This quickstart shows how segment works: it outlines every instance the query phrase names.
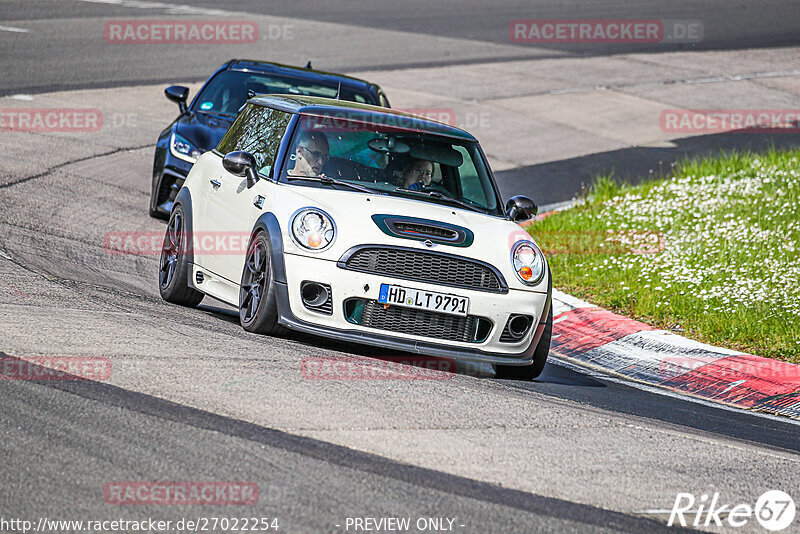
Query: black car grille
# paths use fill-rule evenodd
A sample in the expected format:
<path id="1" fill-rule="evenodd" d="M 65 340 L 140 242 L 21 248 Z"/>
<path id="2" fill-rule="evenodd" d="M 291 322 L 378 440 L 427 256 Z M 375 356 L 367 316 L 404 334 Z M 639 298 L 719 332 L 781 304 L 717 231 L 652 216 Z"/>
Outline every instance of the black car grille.
<path id="1" fill-rule="evenodd" d="M 363 302 L 363 311 L 360 315 L 360 325 L 367 327 L 405 334 L 421 336 L 451 341 L 468 342 L 480 342 L 485 340 L 491 330 L 492 322 L 485 318 L 474 316 L 460 316 L 403 307 L 393 305 L 388 307 L 374 300 L 351 299 L 353 301 L 357 300 L 359 305 Z"/>
<path id="2" fill-rule="evenodd" d="M 514 335 L 511 331 L 511 322 L 513 318 L 520 316 L 520 314 L 511 314 L 509 317 L 499 339 L 500 343 L 513 343 L 521 341 L 527 334 L 533 322 L 533 317 L 528 315 L 522 315 L 528 320 L 528 325 L 524 332 L 520 335 Z"/>
<path id="3" fill-rule="evenodd" d="M 374 274 L 381 274 L 404 279 L 420 281 L 441 285 L 486 291 L 507 292 L 507 287 L 501 275 L 485 264 L 476 261 L 447 254 L 426 252 L 402 248 L 368 247 L 356 250 L 348 257 L 348 252 L 338 266 L 348 269 Z"/>
<path id="4" fill-rule="evenodd" d="M 316 312 L 328 315 L 333 315 L 333 303 L 331 286 L 328 284 L 316 283 L 318 282 L 303 281 L 300 286 L 301 298 L 305 307 L 310 310 Z M 305 301 L 302 296 L 304 288 L 307 284 L 315 284 L 324 288 L 327 292 L 327 298 L 321 303 L 313 305 Z"/>

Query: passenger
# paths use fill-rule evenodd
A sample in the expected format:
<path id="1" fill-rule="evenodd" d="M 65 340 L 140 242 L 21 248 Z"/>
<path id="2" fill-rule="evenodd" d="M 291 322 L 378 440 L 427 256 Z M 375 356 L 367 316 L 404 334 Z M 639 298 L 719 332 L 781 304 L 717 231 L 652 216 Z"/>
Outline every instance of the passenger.
<path id="1" fill-rule="evenodd" d="M 304 132 L 299 136 L 294 153 L 291 157 L 295 162 L 294 168 L 289 170 L 288 174 L 292 176 L 307 176 L 311 177 L 320 176 L 323 167 L 329 158 L 329 145 L 326 136 L 320 132 Z"/>
<path id="2" fill-rule="evenodd" d="M 402 187 L 414 189 L 430 186 L 433 174 L 433 163 L 427 160 L 415 159 L 403 170 L 401 178 Z"/>

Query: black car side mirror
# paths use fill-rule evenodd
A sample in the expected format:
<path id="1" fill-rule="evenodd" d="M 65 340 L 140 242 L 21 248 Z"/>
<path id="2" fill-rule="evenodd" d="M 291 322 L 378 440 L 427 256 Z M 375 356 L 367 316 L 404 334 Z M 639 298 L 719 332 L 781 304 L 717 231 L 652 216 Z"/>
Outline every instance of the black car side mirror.
<path id="1" fill-rule="evenodd" d="M 522 221 L 530 219 L 536 216 L 538 212 L 538 208 L 534 201 L 527 197 L 519 195 L 509 199 L 506 205 L 506 216 L 512 221 Z"/>
<path id="2" fill-rule="evenodd" d="M 168 99 L 177 103 L 179 107 L 181 114 L 185 114 L 187 111 L 187 102 L 189 93 L 189 89 L 187 87 L 174 85 L 166 88 L 164 92 Z"/>
<path id="3" fill-rule="evenodd" d="M 253 155 L 245 151 L 233 151 L 224 156 L 223 161 L 223 166 L 227 171 L 236 176 L 243 177 L 247 176 L 247 187 L 250 188 L 259 180 L 255 171 L 256 161 Z"/>

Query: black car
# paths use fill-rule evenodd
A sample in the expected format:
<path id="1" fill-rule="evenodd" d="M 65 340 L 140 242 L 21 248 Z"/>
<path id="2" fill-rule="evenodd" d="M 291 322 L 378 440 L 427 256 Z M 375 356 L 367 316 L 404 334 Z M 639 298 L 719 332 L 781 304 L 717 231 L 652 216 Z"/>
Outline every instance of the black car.
<path id="1" fill-rule="evenodd" d="M 167 98 L 179 104 L 180 114 L 159 136 L 155 151 L 149 212 L 152 217 L 167 219 L 174 200 L 195 160 L 202 153 L 215 148 L 248 98 L 248 93 L 265 94 L 285 94 L 326 97 L 386 107 L 390 107 L 388 100 L 379 86 L 366 81 L 344 75 L 313 70 L 310 63 L 304 68 L 259 61 L 234 59 L 219 68 L 206 82 L 191 103 L 187 105 L 189 90 L 182 86 L 170 86 L 165 91 Z"/>

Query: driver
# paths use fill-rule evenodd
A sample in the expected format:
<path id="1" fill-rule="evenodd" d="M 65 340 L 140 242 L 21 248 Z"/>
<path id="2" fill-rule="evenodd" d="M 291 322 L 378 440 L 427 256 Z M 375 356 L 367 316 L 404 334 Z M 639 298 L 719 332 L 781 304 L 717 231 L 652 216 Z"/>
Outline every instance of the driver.
<path id="1" fill-rule="evenodd" d="M 433 174 L 433 163 L 427 160 L 415 159 L 403 170 L 401 179 L 403 187 L 412 189 L 426 187 L 430 185 Z"/>
<path id="2" fill-rule="evenodd" d="M 320 176 L 323 167 L 329 158 L 329 146 L 327 138 L 323 133 L 306 131 L 301 134 L 298 139 L 294 154 L 291 155 L 295 162 L 294 168 L 288 171 L 288 174 L 294 176 L 310 176 L 308 177 Z"/>

